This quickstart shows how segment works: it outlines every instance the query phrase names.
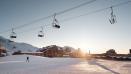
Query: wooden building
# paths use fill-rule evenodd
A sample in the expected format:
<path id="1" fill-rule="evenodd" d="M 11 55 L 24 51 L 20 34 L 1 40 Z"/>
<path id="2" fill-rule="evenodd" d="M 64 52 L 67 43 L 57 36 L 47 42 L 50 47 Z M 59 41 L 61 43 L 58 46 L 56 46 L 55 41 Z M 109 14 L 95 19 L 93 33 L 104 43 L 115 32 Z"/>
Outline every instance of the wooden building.
<path id="1" fill-rule="evenodd" d="M 45 47 L 43 51 L 42 51 L 45 57 L 62 57 L 64 52 L 63 52 L 62 48 L 55 45 L 50 45 L 52 46 L 47 46 L 46 49 Z"/>
<path id="2" fill-rule="evenodd" d="M 6 56 L 1 53 L 6 53 L 6 50 L 2 47 L 0 47 L 0 56 Z"/>

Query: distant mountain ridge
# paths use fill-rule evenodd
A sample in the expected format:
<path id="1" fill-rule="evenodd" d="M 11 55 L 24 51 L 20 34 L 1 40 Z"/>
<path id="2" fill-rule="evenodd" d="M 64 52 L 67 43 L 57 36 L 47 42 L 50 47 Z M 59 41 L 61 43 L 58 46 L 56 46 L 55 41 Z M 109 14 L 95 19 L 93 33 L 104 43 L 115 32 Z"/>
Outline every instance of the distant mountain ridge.
<path id="1" fill-rule="evenodd" d="M 19 50 L 23 52 L 34 52 L 40 48 L 38 48 L 36 47 L 26 43 L 10 42 L 12 41 L 10 40 L 5 38 L 1 36 L 0 37 L 0 42 L 5 49 L 8 49 L 6 50 L 10 53 L 11 52 L 12 53 Z"/>
<path id="2" fill-rule="evenodd" d="M 1 36 L 0 37 L 0 45 L 1 43 L 3 48 L 4 47 L 7 51 L 8 54 L 11 54 L 18 51 L 25 52 L 37 52 L 35 51 L 40 52 L 50 49 L 54 48 L 53 49 L 63 50 L 65 52 L 70 52 L 76 49 L 72 48 L 74 47 L 66 46 L 62 47 L 55 45 L 50 45 L 42 48 L 38 48 L 29 44 L 25 43 L 14 42 Z"/>

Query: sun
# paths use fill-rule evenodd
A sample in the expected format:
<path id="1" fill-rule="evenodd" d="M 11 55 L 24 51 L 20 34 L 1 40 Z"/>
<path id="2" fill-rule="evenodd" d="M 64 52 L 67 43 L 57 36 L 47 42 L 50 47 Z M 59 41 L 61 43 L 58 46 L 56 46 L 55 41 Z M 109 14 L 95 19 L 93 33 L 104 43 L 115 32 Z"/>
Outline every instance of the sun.
<path id="1" fill-rule="evenodd" d="M 84 53 L 89 53 L 89 50 L 87 49 L 81 48 L 81 51 Z"/>

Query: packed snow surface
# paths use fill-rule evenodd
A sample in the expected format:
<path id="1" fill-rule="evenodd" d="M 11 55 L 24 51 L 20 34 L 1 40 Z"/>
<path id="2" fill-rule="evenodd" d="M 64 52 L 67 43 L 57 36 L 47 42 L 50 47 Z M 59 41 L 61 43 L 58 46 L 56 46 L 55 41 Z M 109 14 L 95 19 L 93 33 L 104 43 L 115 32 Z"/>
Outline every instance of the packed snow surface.
<path id="1" fill-rule="evenodd" d="M 131 62 L 129 61 L 119 61 L 107 60 L 89 59 L 91 60 L 86 59 L 70 58 L 49 58 L 37 56 L 23 55 L 16 55 L 14 56 L 0 57 L 0 74 L 130 74 L 131 72 Z M 29 56 L 30 60 L 29 62 L 26 62 L 26 57 Z"/>

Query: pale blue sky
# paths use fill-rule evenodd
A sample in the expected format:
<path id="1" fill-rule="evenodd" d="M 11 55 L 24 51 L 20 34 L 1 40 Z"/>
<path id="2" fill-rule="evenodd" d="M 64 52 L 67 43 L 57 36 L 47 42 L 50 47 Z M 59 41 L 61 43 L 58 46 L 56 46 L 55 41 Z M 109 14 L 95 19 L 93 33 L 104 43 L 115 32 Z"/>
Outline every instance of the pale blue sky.
<path id="1" fill-rule="evenodd" d="M 68 21 L 61 22 L 62 20 L 66 19 L 83 14 L 89 13 L 96 10 L 103 8 L 108 7 L 115 4 L 119 4 L 119 3 L 128 1 L 130 0 L 96 0 L 96 1 L 92 3 L 73 10 L 57 16 L 56 17 L 60 22 L 61 27 L 62 28 L 58 30 L 51 27 L 52 19 L 53 18 L 51 18 L 37 22 L 23 28 L 21 28 L 14 31 L 17 33 L 18 38 L 14 40 L 18 42 L 23 42 L 31 44 L 35 46 L 40 47 L 54 44 L 62 46 L 67 46 L 65 45 L 71 46 L 77 48 L 79 47 L 84 50 L 91 50 L 92 53 L 102 53 L 111 48 L 115 49 L 119 53 L 128 53 L 128 51 L 131 47 L 131 23 L 130 25 L 131 17 L 131 3 L 126 4 L 118 7 L 113 8 L 114 10 L 114 14 L 116 15 L 117 19 L 117 23 L 113 24 L 111 24 L 108 20 L 110 16 L 110 9 L 109 9 L 93 14 L 76 18 Z M 12 28 L 12 23 L 14 28 L 15 27 L 25 24 L 29 23 L 34 20 L 36 20 L 40 18 L 45 17 L 64 10 L 75 6 L 85 2 L 90 1 L 91 0 L 0 0 L 0 32 L 2 32 Z M 37 34 L 40 29 L 40 25 L 41 27 L 43 25 L 49 25 L 44 27 L 44 29 L 45 37 L 41 38 L 37 38 Z M 9 38 L 10 32 L 12 31 L 8 31 L 8 32 L 0 34 L 0 35 L 4 37 Z"/>

